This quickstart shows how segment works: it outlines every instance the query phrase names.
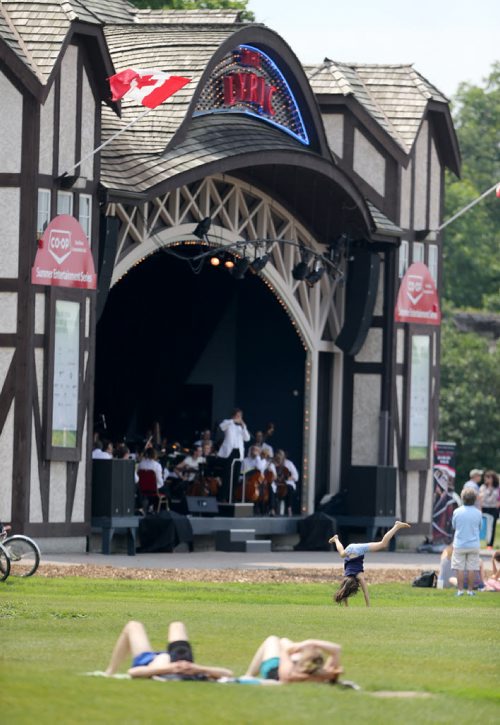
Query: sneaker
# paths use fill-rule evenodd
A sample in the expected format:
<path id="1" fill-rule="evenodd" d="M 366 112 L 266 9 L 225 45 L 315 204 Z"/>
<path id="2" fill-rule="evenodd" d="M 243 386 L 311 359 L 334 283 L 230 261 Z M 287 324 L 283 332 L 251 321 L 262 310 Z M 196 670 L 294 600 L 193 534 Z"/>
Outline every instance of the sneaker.
<path id="1" fill-rule="evenodd" d="M 456 592 L 456 597 L 460 597 L 464 595 L 464 591 L 461 590 Z"/>
<path id="2" fill-rule="evenodd" d="M 467 591 L 467 595 L 470 596 L 475 596 L 475 592 L 473 591 L 469 591 L 471 590 Z"/>

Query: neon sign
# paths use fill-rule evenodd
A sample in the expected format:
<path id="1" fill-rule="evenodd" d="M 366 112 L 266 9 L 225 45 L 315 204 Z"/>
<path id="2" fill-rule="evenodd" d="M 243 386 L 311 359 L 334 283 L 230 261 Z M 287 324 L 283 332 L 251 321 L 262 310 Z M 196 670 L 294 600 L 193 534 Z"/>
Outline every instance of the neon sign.
<path id="1" fill-rule="evenodd" d="M 220 61 L 211 78 L 201 93 L 195 111 L 194 116 L 216 113 L 244 113 L 266 121 L 286 132 L 304 144 L 309 145 L 309 140 L 298 105 L 287 81 L 276 64 L 267 54 L 252 46 L 240 45 Z"/>

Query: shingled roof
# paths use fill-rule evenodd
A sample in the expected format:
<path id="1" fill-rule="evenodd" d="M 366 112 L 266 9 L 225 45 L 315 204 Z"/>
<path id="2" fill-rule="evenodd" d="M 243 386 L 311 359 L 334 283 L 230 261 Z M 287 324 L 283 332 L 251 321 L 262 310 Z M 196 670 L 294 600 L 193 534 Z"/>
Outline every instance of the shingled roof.
<path id="1" fill-rule="evenodd" d="M 415 140 L 429 101 L 436 101 L 444 104 L 448 104 L 448 99 L 409 64 L 401 65 L 386 65 L 341 63 L 326 58 L 322 64 L 305 66 L 305 71 L 314 92 L 319 96 L 335 95 L 352 96 L 367 112 L 406 153 L 410 152 Z"/>
<path id="2" fill-rule="evenodd" d="M 220 9 L 208 10 L 182 10 L 140 9 L 136 9 L 135 21 L 144 24 L 204 24 L 222 24 L 224 25 L 241 22 L 242 11 Z"/>

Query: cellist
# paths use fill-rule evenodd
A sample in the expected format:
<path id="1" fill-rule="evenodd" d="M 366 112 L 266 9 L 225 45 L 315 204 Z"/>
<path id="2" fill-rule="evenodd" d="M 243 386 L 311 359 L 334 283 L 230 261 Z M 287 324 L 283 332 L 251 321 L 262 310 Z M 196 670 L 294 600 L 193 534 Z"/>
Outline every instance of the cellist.
<path id="1" fill-rule="evenodd" d="M 249 448 L 248 455 L 243 459 L 242 470 L 243 482 L 245 486 L 245 500 L 253 501 L 256 505 L 260 497 L 260 487 L 264 480 L 265 461 L 261 457 L 261 452 L 259 446 L 253 445 Z"/>
<path id="2" fill-rule="evenodd" d="M 286 457 L 286 452 L 280 449 L 276 451 L 273 461 L 276 467 L 277 475 L 277 481 L 273 486 L 273 490 L 278 501 L 278 508 L 283 500 L 284 504 L 284 511 L 286 515 L 291 516 L 299 477 L 298 470 L 291 460 Z M 276 508 L 276 501 L 272 501 L 272 508 Z"/>

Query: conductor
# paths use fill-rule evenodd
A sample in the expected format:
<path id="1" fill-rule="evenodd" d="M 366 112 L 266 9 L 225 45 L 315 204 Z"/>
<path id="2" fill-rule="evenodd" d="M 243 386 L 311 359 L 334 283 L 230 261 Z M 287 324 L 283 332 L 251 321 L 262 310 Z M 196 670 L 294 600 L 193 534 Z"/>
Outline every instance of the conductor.
<path id="1" fill-rule="evenodd" d="M 231 417 L 222 421 L 219 426 L 224 435 L 224 439 L 218 452 L 218 456 L 221 460 L 221 472 L 222 484 L 219 497 L 221 501 L 229 501 L 230 493 L 234 490 L 240 474 L 241 466 L 241 462 L 244 457 L 244 443 L 250 441 L 250 434 L 243 419 L 243 411 L 237 407 L 233 412 Z"/>

